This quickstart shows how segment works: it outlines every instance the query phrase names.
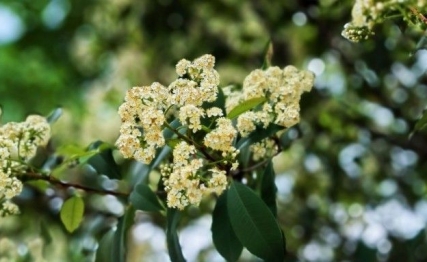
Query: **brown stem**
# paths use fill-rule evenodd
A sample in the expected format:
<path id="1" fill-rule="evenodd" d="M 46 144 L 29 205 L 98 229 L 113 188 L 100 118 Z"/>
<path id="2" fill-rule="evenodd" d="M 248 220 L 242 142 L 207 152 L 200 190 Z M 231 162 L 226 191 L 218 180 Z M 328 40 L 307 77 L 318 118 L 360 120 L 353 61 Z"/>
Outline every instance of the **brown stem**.
<path id="1" fill-rule="evenodd" d="M 422 21 L 426 24 L 427 24 L 427 18 L 415 8 L 413 7 L 409 7 L 410 11 Z"/>
<path id="2" fill-rule="evenodd" d="M 108 194 L 117 196 L 128 197 L 129 193 L 124 192 L 120 192 L 109 190 L 101 189 L 97 189 L 74 183 L 64 182 L 50 175 L 44 175 L 37 173 L 29 172 L 22 176 L 31 180 L 43 180 L 48 182 L 54 185 L 57 185 L 66 188 L 74 187 L 75 188 L 83 190 L 87 192 L 88 192 L 105 195 Z"/>
<path id="3" fill-rule="evenodd" d="M 177 136 L 185 141 L 190 144 L 194 145 L 206 158 L 207 159 L 213 162 L 215 162 L 216 161 L 214 157 L 213 157 L 207 152 L 206 151 L 204 146 L 196 144 L 196 143 L 180 133 L 175 129 L 167 123 L 165 123 L 165 126 L 168 128 L 177 135 Z"/>

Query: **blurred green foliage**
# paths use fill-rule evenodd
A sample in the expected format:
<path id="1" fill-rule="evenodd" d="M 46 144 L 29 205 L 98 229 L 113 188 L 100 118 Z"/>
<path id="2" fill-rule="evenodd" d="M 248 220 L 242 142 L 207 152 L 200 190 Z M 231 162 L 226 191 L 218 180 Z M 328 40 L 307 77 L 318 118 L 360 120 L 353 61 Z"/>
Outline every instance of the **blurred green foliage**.
<path id="1" fill-rule="evenodd" d="M 427 219 L 426 179 L 427 138 L 422 131 L 409 135 L 426 104 L 427 92 L 425 30 L 405 26 L 398 20 L 388 21 L 376 29 L 376 35 L 369 40 L 356 44 L 349 42 L 340 35 L 343 25 L 350 20 L 352 1 L 332 0 L 280 1 L 240 1 L 234 0 L 208 1 L 183 1 L 161 0 L 155 1 L 113 0 L 100 1 L 34 0 L 18 1 L 2 0 L 0 8 L 8 8 L 21 18 L 25 26 L 24 33 L 17 41 L 0 46 L 0 103 L 3 107 L 2 122 L 22 120 L 28 113 L 37 112 L 45 115 L 60 105 L 71 112 L 54 131 L 57 140 L 85 143 L 100 138 L 112 143 L 118 134 L 116 110 L 128 88 L 138 85 L 148 85 L 155 81 L 166 83 L 174 78 L 174 64 L 181 58 L 192 59 L 209 52 L 215 56 L 222 86 L 241 83 L 249 71 L 262 66 L 265 45 L 271 39 L 274 49 L 272 64 L 280 66 L 290 64 L 316 71 L 317 80 L 314 90 L 302 98 L 302 120 L 300 125 L 288 132 L 290 147 L 274 160 L 278 190 L 278 218 L 287 240 L 289 260 L 316 261 L 427 261 L 426 223 Z M 107 206 L 102 196 L 91 196 L 85 216 L 89 217 L 78 231 L 69 237 L 59 226 L 58 204 L 73 192 L 65 190 L 47 194 L 33 188 L 28 188 L 18 200 L 23 214 L 9 222 L 0 222 L 0 235 L 22 239 L 38 232 L 39 220 L 44 220 L 61 245 L 63 253 L 55 255 L 71 261 L 85 261 L 94 257 L 97 242 L 124 211 Z M 75 168 L 64 176 L 100 186 L 111 181 L 104 177 L 99 178 L 89 169 Z M 191 225 L 190 221 L 212 211 L 212 203 L 208 202 L 196 210 L 188 209 L 182 226 Z M 142 261 L 151 253 L 149 244 L 134 245 L 129 253 Z M 141 166 L 122 161 L 122 172 L 129 177 L 139 175 Z M 65 14 L 64 19 L 55 24 L 55 14 L 47 12 L 48 6 L 56 4 Z M 140 221 L 151 221 L 156 225 L 165 226 L 161 217 L 140 215 Z M 199 261 L 207 261 L 206 249 L 199 253 Z"/>

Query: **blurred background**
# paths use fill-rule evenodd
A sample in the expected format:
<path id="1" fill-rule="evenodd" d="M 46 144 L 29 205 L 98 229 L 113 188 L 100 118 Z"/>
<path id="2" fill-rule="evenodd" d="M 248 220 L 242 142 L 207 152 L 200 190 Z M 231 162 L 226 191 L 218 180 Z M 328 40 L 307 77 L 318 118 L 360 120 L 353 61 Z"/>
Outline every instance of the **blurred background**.
<path id="1" fill-rule="evenodd" d="M 191 60 L 207 53 L 214 55 L 222 86 L 241 83 L 250 71 L 261 67 L 266 44 L 271 40 L 274 48 L 273 65 L 284 67 L 289 64 L 313 71 L 317 76 L 314 90 L 302 97 L 302 122 L 290 132 L 291 147 L 275 158 L 278 193 L 278 218 L 286 236 L 289 261 L 427 261 L 426 223 L 427 219 L 426 178 L 427 138 L 424 132 L 411 133 L 426 104 L 427 92 L 427 40 L 425 30 L 408 26 L 397 18 L 376 27 L 372 39 L 357 44 L 349 42 L 340 35 L 344 24 L 351 20 L 352 1 L 337 0 L 277 1 L 258 0 L 250 1 L 229 0 L 207 1 L 155 0 L 85 0 L 0 0 L 0 103 L 3 109 L 2 122 L 21 121 L 30 113 L 48 114 L 57 107 L 62 107 L 65 113 L 53 126 L 53 145 L 70 144 L 85 146 L 96 139 L 112 143 L 117 139 L 120 122 L 117 111 L 127 89 L 133 86 L 148 85 L 155 81 L 168 85 L 175 77 L 174 64 L 182 58 Z M 60 224 L 58 212 L 69 191 L 47 189 L 43 191 L 27 188 L 17 202 L 21 207 L 22 215 L 0 220 L 0 238 L 8 236 L 16 242 L 20 255 L 28 253 L 27 242 L 47 234 L 53 236 L 54 244 L 44 240 L 43 253 L 47 261 L 93 261 L 101 237 L 106 230 L 114 226 L 124 209 L 120 200 L 112 196 L 91 196 L 87 198 L 86 221 L 76 233 L 68 235 Z M 212 246 L 209 215 L 213 207 L 212 201 L 207 201 L 199 208 L 188 208 L 182 222 L 180 235 L 184 253 L 189 261 L 223 261 Z M 129 236 L 129 261 L 167 261 L 163 218 L 143 212 L 137 214 L 135 225 Z M 142 167 L 136 163 L 122 162 L 123 170 L 130 176 L 137 174 Z M 69 174 L 89 179 L 94 170 L 80 166 Z M 249 253 L 244 252 L 240 261 L 257 261 Z M 90 183 L 115 183 L 105 178 Z"/>

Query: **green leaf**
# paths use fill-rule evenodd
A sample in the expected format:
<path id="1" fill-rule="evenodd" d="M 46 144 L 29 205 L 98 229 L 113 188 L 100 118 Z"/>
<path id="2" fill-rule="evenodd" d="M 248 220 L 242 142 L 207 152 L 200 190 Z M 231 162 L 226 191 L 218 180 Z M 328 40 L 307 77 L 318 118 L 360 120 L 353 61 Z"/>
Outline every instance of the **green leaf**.
<path id="1" fill-rule="evenodd" d="M 426 36 L 422 36 L 418 42 L 415 49 L 418 50 L 422 49 L 427 50 L 427 38 Z"/>
<path id="2" fill-rule="evenodd" d="M 272 160 L 270 159 L 267 166 L 264 171 L 261 181 L 261 198 L 268 207 L 274 216 L 275 218 L 277 215 L 277 211 L 276 198 L 277 188 L 275 184 L 275 172 L 274 172 Z"/>
<path id="3" fill-rule="evenodd" d="M 173 149 L 178 143 L 182 141 L 182 139 L 176 138 L 170 138 L 172 139 L 168 139 L 166 142 L 169 147 Z"/>
<path id="4" fill-rule="evenodd" d="M 87 151 L 77 145 L 73 144 L 66 144 L 68 145 L 59 146 L 56 151 L 58 154 L 67 156 L 68 157 L 76 157 L 85 154 L 87 154 Z"/>
<path id="5" fill-rule="evenodd" d="M 285 254 L 285 245 L 281 230 L 272 213 L 264 203 L 255 193 L 255 192 L 239 182 L 232 182 L 227 197 L 227 207 L 231 223 L 235 233 L 240 241 L 250 252 L 266 261 L 283 261 Z"/>
<path id="6" fill-rule="evenodd" d="M 61 220 L 68 232 L 72 232 L 77 229 L 83 218 L 84 210 L 84 203 L 81 197 L 75 196 L 74 196 L 65 201 L 61 208 L 60 215 Z"/>
<path id="7" fill-rule="evenodd" d="M 266 101 L 266 99 L 265 97 L 262 97 L 258 98 L 253 98 L 245 101 L 241 103 L 237 106 L 231 110 L 227 116 L 227 118 L 232 119 L 233 119 L 245 112 L 256 107 L 257 106 Z"/>
<path id="8" fill-rule="evenodd" d="M 163 135 L 166 140 L 171 138 L 175 133 L 171 130 L 169 128 L 165 128 L 163 131 Z M 181 122 L 180 124 L 179 119 L 176 119 L 174 120 L 170 123 L 169 124 L 172 128 L 176 129 L 181 126 Z"/>
<path id="9" fill-rule="evenodd" d="M 87 164 L 91 165 L 96 171 L 98 174 L 102 174 L 105 175 L 111 179 L 121 179 L 121 176 L 119 168 L 115 161 L 113 157 L 113 152 L 111 149 L 107 149 L 93 156 L 89 159 L 88 158 Z"/>
<path id="10" fill-rule="evenodd" d="M 143 184 L 141 183 L 134 188 L 130 196 L 130 201 L 135 208 L 139 210 L 148 211 L 159 211 L 164 210 L 163 206 L 160 203 L 157 197 L 147 184 Z"/>
<path id="11" fill-rule="evenodd" d="M 126 210 L 124 215 L 120 218 L 114 235 L 112 249 L 112 255 L 111 253 L 112 261 L 117 262 L 125 262 L 126 260 L 127 235 L 129 229 L 133 224 L 134 220 L 135 210 L 131 205 Z"/>
<path id="12" fill-rule="evenodd" d="M 111 179 L 121 179 L 120 169 L 115 161 L 113 156 L 113 152 L 109 145 L 104 143 L 100 141 L 98 141 L 89 146 L 90 151 L 96 149 L 100 151 L 99 153 L 89 158 L 87 162 L 90 165 L 95 169 L 97 173 L 105 175 Z"/>
<path id="13" fill-rule="evenodd" d="M 222 89 L 223 88 L 218 88 L 217 98 L 214 103 L 213 101 L 213 106 L 220 108 L 225 112 L 225 102 L 226 98 L 224 93 Z"/>
<path id="14" fill-rule="evenodd" d="M 203 103 L 202 107 L 205 109 L 215 107 L 217 107 L 221 109 L 225 112 L 225 101 L 226 99 L 223 91 L 222 88 L 218 88 L 218 91 L 216 100 L 212 102 L 207 102 Z"/>
<path id="15" fill-rule="evenodd" d="M 112 259 L 111 253 L 113 249 L 113 243 L 115 232 L 114 230 L 108 230 L 103 236 L 99 242 L 98 249 L 97 249 L 95 262 L 114 262 Z"/>
<path id="16" fill-rule="evenodd" d="M 273 50 L 273 46 L 271 40 L 269 40 L 266 45 L 264 55 L 264 59 L 263 64 L 261 68 L 262 69 L 264 70 L 271 66 L 272 62 L 271 63 L 274 51 Z"/>
<path id="17" fill-rule="evenodd" d="M 182 250 L 179 243 L 179 240 L 177 232 L 177 228 L 180 216 L 180 212 L 176 209 L 172 209 L 168 208 L 167 211 L 167 231 L 166 229 L 167 244 L 170 258 L 172 262 L 182 262 L 186 261 L 182 253 Z"/>
<path id="18" fill-rule="evenodd" d="M 426 129 L 427 127 L 427 109 L 424 109 L 422 115 L 418 121 L 416 123 L 414 128 L 409 137 L 412 137 L 413 134 L 419 131 L 422 131 Z"/>
<path id="19" fill-rule="evenodd" d="M 63 112 L 62 108 L 56 108 L 56 109 L 52 111 L 49 115 L 49 116 L 46 117 L 47 122 L 50 124 L 51 124 L 57 121 L 62 114 Z"/>
<path id="20" fill-rule="evenodd" d="M 219 253 L 228 261 L 237 261 L 240 256 L 243 249 L 243 246 L 235 234 L 229 219 L 227 207 L 227 191 L 225 191 L 218 199 L 214 210 L 212 216 L 212 225 L 211 229 L 214 244 Z"/>

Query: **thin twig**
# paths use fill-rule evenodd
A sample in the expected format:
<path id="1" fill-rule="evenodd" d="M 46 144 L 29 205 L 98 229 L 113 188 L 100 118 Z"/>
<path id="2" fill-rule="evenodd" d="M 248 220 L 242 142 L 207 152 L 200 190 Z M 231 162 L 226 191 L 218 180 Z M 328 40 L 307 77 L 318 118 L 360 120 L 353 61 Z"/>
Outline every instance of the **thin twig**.
<path id="1" fill-rule="evenodd" d="M 413 7 L 409 7 L 410 11 L 416 16 L 423 22 L 426 24 L 427 24 L 427 18 L 415 8 Z"/>
<path id="2" fill-rule="evenodd" d="M 110 190 L 102 189 L 97 189 L 78 184 L 74 183 L 64 182 L 56 178 L 51 175 L 45 175 L 37 173 L 29 172 L 22 176 L 31 180 L 43 180 L 48 182 L 54 185 L 56 185 L 67 188 L 73 187 L 79 189 L 89 192 L 98 194 L 107 195 L 107 194 L 112 195 L 126 197 L 130 196 L 129 195 L 129 193 L 123 192 L 119 192 Z"/>

